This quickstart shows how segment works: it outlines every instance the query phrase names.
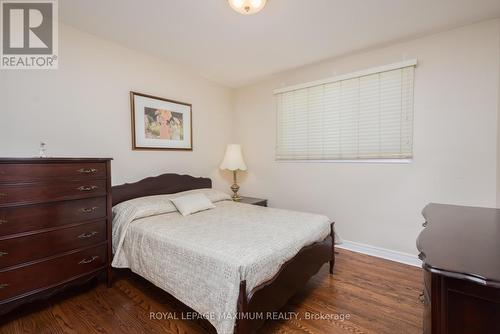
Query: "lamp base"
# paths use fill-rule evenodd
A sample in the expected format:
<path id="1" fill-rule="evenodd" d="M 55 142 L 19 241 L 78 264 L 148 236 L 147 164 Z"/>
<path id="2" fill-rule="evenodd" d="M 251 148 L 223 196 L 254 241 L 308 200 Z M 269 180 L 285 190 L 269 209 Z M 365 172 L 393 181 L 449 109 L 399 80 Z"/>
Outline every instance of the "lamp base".
<path id="1" fill-rule="evenodd" d="M 237 183 L 237 170 L 234 170 L 233 173 L 233 184 L 231 187 L 232 192 L 233 190 L 232 200 L 235 201 L 240 201 L 241 199 L 241 198 L 238 194 L 239 186 Z"/>
<path id="2" fill-rule="evenodd" d="M 235 201 L 240 201 L 241 199 L 241 198 L 238 193 L 239 188 L 240 188 L 238 184 L 234 183 L 231 187 L 232 192 L 233 190 L 232 200 Z"/>

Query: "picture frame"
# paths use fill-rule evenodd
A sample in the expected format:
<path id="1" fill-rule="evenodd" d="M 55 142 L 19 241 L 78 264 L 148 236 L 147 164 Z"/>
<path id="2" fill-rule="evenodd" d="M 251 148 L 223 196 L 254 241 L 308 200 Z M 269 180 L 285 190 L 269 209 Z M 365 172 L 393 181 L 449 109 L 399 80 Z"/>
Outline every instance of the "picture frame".
<path id="1" fill-rule="evenodd" d="M 193 151 L 192 138 L 192 106 L 191 104 L 132 91 L 130 92 L 131 110 L 132 144 L 132 150 L 178 150 Z"/>

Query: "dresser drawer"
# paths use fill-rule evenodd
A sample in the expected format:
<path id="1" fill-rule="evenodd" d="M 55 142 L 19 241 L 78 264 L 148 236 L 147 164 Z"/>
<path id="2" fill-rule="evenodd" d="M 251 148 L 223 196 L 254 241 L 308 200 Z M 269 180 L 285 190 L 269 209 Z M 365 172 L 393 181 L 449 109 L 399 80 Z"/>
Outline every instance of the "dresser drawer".
<path id="1" fill-rule="evenodd" d="M 98 222 L 88 223 L 65 229 L 31 235 L 23 237 L 19 237 L 2 240 L 0 240 L 0 268 L 4 268 L 10 266 L 44 258 L 53 255 L 80 248 L 84 248 L 102 242 L 106 240 L 106 221 L 100 221 Z"/>
<path id="2" fill-rule="evenodd" d="M 0 208 L 0 237 L 7 235 L 61 226 L 78 222 L 106 217 L 107 211 L 107 206 L 106 197 L 101 197 L 97 198 L 92 198 L 76 200 L 17 207 L 4 208 Z"/>
<path id="3" fill-rule="evenodd" d="M 18 205 L 56 201 L 69 199 L 73 199 L 103 196 L 106 194 L 106 180 L 88 180 L 86 181 L 70 181 L 54 183 L 46 182 L 42 183 L 20 184 L 15 186 L 5 185 L 0 185 L 0 206 Z"/>
<path id="4" fill-rule="evenodd" d="M 34 290 L 51 287 L 85 274 L 104 267 L 107 263 L 106 252 L 106 244 L 81 251 L 65 255 L 45 261 L 9 270 L 0 270 L 0 303 L 5 302 L 10 298 L 20 296 Z"/>
<path id="5" fill-rule="evenodd" d="M 45 180 L 55 178 L 66 177 L 76 179 L 85 179 L 106 178 L 106 163 L 84 163 L 51 163 L 29 164 L 0 164 L 0 182 L 17 182 L 22 181 Z"/>

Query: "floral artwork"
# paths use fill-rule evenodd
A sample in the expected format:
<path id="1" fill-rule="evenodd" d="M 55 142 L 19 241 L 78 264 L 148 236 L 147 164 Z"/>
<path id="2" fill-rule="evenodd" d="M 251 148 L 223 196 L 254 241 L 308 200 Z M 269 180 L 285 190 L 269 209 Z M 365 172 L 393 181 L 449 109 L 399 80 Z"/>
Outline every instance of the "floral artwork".
<path id="1" fill-rule="evenodd" d="M 183 124 L 183 115 L 180 113 L 167 110 L 157 109 L 145 107 L 144 111 L 145 115 L 144 119 L 145 123 L 145 138 L 178 140 L 183 140 L 184 135 Z"/>

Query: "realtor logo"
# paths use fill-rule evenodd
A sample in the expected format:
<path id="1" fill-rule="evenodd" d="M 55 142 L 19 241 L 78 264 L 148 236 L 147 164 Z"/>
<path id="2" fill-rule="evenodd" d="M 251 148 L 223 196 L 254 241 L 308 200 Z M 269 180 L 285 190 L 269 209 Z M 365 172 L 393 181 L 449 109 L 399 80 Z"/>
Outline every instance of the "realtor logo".
<path id="1" fill-rule="evenodd" d="M 0 0 L 0 7 L 1 29 L 1 55 L 0 69 L 57 69 L 58 63 L 57 55 L 58 51 L 58 36 L 57 25 L 58 21 L 57 12 L 57 0 L 20 1 L 10 0 Z"/>

